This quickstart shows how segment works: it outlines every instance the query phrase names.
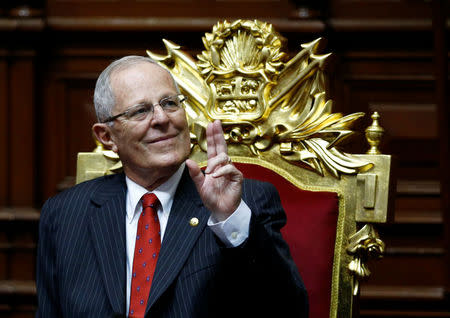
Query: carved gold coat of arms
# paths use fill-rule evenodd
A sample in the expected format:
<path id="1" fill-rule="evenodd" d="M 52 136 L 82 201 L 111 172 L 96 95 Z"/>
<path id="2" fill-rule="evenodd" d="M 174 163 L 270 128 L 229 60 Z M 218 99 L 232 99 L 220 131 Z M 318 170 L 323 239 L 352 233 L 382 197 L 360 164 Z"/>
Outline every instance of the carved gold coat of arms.
<path id="1" fill-rule="evenodd" d="M 272 29 L 272 25 L 258 21 L 238 20 L 232 23 L 226 21 L 217 23 L 213 28 L 212 33 L 206 33 L 203 39 L 205 50 L 197 56 L 197 61 L 181 50 L 181 47 L 167 40 L 163 40 L 167 50 L 167 55 L 160 55 L 147 51 L 148 55 L 172 73 L 181 90 L 188 98 L 186 109 L 191 132 L 193 151 L 199 146 L 201 150 L 206 151 L 205 129 L 208 123 L 219 118 L 223 125 L 227 142 L 232 147 L 233 143 L 246 144 L 252 156 L 269 150 L 275 151 L 284 159 L 303 166 L 323 175 L 324 169 L 337 178 L 341 173 L 352 174 L 371 168 L 371 164 L 340 151 L 335 147 L 352 132 L 349 128 L 353 121 L 364 115 L 364 113 L 355 113 L 347 116 L 331 112 L 332 102 L 326 95 L 324 69 L 330 54 L 320 54 L 322 38 L 302 45 L 302 50 L 290 60 L 283 50 L 284 38 Z"/>

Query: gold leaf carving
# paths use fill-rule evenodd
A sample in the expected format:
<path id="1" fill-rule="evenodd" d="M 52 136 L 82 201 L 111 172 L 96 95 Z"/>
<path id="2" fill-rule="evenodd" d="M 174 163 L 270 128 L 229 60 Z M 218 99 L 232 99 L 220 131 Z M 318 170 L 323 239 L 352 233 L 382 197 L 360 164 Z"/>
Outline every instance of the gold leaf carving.
<path id="1" fill-rule="evenodd" d="M 348 268 L 354 278 L 353 293 L 356 297 L 358 293 L 359 287 L 359 281 L 369 276 L 370 272 L 366 264 L 369 258 L 378 258 L 382 256 L 384 252 L 385 246 L 384 242 L 380 240 L 378 234 L 372 225 L 366 224 L 356 233 L 349 238 L 349 243 L 347 249 L 348 253 L 353 256 L 353 260 L 349 263 Z"/>
<path id="2" fill-rule="evenodd" d="M 183 93 L 188 96 L 186 110 L 190 127 L 193 150 L 198 148 L 202 151 L 206 151 L 205 130 L 208 123 L 219 118 L 223 125 L 226 139 L 229 144 L 242 144 L 247 146 L 251 155 L 258 156 L 264 152 L 274 151 L 285 160 L 301 165 L 322 175 L 326 171 L 337 178 L 342 174 L 355 174 L 362 170 L 371 168 L 372 164 L 340 151 L 337 146 L 353 132 L 349 129 L 353 122 L 365 114 L 357 113 L 345 116 L 339 113 L 332 113 L 332 101 L 327 99 L 324 70 L 331 54 L 320 54 L 325 40 L 319 39 L 302 45 L 302 50 L 289 60 L 283 49 L 285 39 L 274 30 L 271 24 L 258 21 L 239 20 L 232 22 L 224 21 L 216 24 L 211 33 L 206 33 L 203 39 L 205 50 L 197 56 L 197 61 L 181 50 L 180 46 L 163 39 L 168 55 L 160 55 L 147 51 L 148 55 L 172 73 Z"/>

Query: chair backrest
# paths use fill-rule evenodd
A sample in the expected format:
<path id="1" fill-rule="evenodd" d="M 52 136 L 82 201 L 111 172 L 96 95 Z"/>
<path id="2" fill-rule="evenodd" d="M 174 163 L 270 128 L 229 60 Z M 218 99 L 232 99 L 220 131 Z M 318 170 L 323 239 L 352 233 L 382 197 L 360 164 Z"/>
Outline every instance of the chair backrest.
<path id="1" fill-rule="evenodd" d="M 218 22 L 203 39 L 205 49 L 195 60 L 174 43 L 163 39 L 168 55 L 160 55 L 147 51 L 148 55 L 172 73 L 182 93 L 188 97 L 186 108 L 191 134 L 191 158 L 206 166 L 206 149 L 205 130 L 208 122 L 219 118 L 222 122 L 230 156 L 246 177 L 272 182 L 277 187 L 288 219 L 286 227 L 282 231 L 308 290 L 310 303 L 310 318 L 335 318 L 352 317 L 359 290 L 359 281 L 369 275 L 366 263 L 368 258 L 382 255 L 384 247 L 372 224 L 387 222 L 389 190 L 392 185 L 390 156 L 379 154 L 377 147 L 383 131 L 378 124 L 378 114 L 373 115 L 374 122 L 366 131 L 367 138 L 372 147 L 367 154 L 348 154 L 338 150 L 339 143 L 351 134 L 350 124 L 365 114 L 358 113 L 345 116 L 332 112 L 332 101 L 327 98 L 325 68 L 330 54 L 320 54 L 322 39 L 302 45 L 303 50 L 289 60 L 283 50 L 284 40 L 269 24 L 258 21 L 237 20 L 233 22 Z M 77 182 L 117 171 L 121 166 L 119 159 L 113 152 L 103 150 L 100 145 L 93 153 L 78 153 Z"/>

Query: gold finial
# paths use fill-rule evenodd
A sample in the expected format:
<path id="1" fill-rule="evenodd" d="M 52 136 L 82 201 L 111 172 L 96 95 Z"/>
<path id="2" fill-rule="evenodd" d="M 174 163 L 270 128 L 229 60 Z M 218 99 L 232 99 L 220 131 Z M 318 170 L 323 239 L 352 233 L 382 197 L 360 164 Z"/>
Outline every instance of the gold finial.
<path id="1" fill-rule="evenodd" d="M 372 125 L 368 127 L 365 131 L 365 134 L 368 144 L 369 142 L 370 148 L 366 153 L 367 154 L 381 154 L 380 149 L 379 151 L 378 147 L 382 139 L 384 133 L 384 129 L 380 126 L 378 120 L 381 116 L 377 113 L 379 112 L 374 112 L 371 117 L 373 120 Z"/>

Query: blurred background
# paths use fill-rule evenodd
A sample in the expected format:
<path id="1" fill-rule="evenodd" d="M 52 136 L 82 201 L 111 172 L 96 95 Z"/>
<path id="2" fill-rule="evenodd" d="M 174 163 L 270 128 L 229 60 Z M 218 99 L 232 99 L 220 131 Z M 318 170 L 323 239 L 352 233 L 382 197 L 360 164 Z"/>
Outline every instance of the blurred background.
<path id="1" fill-rule="evenodd" d="M 449 3 L 445 0 L 49 0 L 0 0 L 0 317 L 32 317 L 36 307 L 34 279 L 35 275 L 35 254 L 40 208 L 47 198 L 74 184 L 77 151 L 92 151 L 95 147 L 90 128 L 95 121 L 92 102 L 93 89 L 97 75 L 113 60 L 128 54 L 145 55 L 146 49 L 165 54 L 162 37 L 183 46 L 194 57 L 203 50 L 202 37 L 220 19 L 254 18 L 271 23 L 287 40 L 287 51 L 291 56 L 301 50 L 300 45 L 322 36 L 329 41 L 323 53 L 334 52 L 334 62 L 329 71 L 330 98 L 334 99 L 334 110 L 345 114 L 362 111 L 368 115 L 354 127 L 363 132 L 370 121 L 369 114 L 378 110 L 386 133 L 381 151 L 395 156 L 397 181 L 393 222 L 377 228 L 387 246 L 385 257 L 370 264 L 373 275 L 361 288 L 360 317 L 450 317 L 450 259 L 449 160 L 448 62 L 449 58 Z M 368 149 L 362 133 L 353 137 L 346 146 L 350 152 L 363 153 Z"/>

